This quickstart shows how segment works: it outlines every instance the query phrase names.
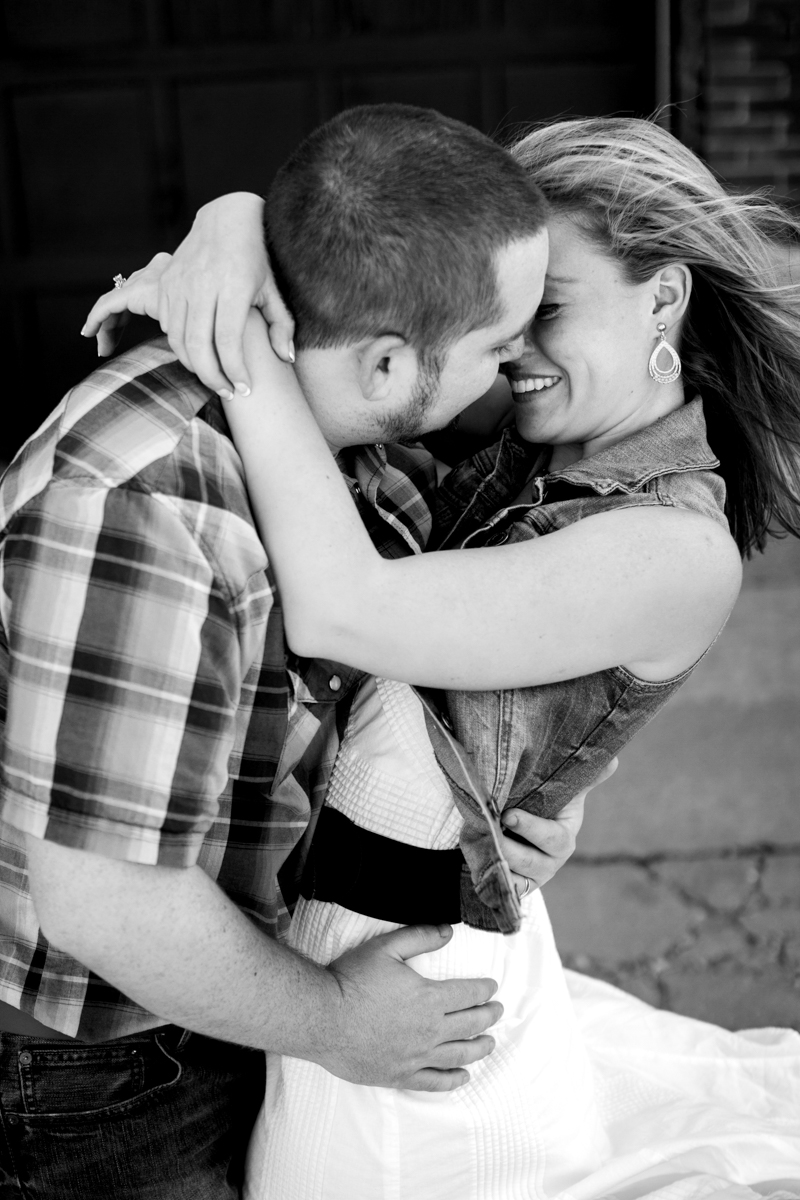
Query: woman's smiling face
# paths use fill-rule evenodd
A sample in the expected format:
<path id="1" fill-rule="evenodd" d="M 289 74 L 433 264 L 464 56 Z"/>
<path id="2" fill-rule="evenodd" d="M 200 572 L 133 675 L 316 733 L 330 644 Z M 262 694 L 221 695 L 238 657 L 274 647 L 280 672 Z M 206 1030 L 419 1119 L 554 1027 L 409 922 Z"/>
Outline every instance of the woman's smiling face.
<path id="1" fill-rule="evenodd" d="M 548 224 L 550 251 L 544 293 L 534 321 L 526 337 L 524 354 L 506 368 L 513 395 L 516 424 L 523 439 L 543 444 L 576 447 L 572 459 L 592 453 L 649 424 L 682 401 L 682 386 L 656 384 L 648 374 L 648 360 L 657 340 L 660 305 L 666 305 L 664 317 L 675 341 L 674 317 L 669 319 L 670 291 L 658 277 L 638 285 L 628 282 L 619 263 L 592 243 L 569 216 L 555 216 Z M 668 268 L 668 273 L 686 269 Z"/>

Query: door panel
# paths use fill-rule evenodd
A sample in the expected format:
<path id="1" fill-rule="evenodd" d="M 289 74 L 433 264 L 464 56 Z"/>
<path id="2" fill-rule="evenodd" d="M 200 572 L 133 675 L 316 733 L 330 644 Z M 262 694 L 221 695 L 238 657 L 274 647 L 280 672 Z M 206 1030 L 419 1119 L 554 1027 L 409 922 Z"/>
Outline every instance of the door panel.
<path id="1" fill-rule="evenodd" d="M 431 106 L 492 133 L 565 113 L 650 112 L 654 103 L 654 0 L 112 0 L 4 0 L 0 145 L 0 321 L 11 394 L 24 397 L 15 429 L 3 429 L 0 458 L 8 457 L 69 386 L 92 368 L 97 357 L 77 333 L 91 297 L 108 288 L 115 272 L 129 273 L 159 249 L 174 247 L 200 204 L 228 189 L 266 190 L 279 164 L 309 130 L 347 105 L 389 101 Z"/>

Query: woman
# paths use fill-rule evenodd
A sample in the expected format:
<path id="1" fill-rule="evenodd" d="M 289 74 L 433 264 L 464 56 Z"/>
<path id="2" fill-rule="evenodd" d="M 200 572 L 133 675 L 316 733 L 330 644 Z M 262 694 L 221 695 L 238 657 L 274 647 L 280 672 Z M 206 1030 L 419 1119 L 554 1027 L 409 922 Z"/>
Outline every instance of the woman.
<path id="1" fill-rule="evenodd" d="M 724 510 L 741 552 L 762 545 L 770 519 L 796 532 L 797 470 L 789 451 L 798 434 L 798 297 L 773 279 L 773 238 L 798 232 L 788 217 L 760 198 L 729 198 L 692 154 L 646 121 L 566 122 L 535 131 L 514 148 L 551 203 L 549 282 L 522 357 L 509 370 L 518 432 L 531 448 L 512 438 L 456 471 L 443 489 L 451 543 L 466 538 L 471 550 L 383 563 L 363 533 L 344 484 L 257 328 L 247 331 L 253 398 L 230 406 L 230 420 L 284 595 L 289 639 L 301 654 L 325 654 L 390 679 L 487 692 L 451 692 L 449 706 L 501 808 L 520 799 L 547 813 L 555 810 L 585 772 L 593 774 L 686 677 L 723 625 L 738 589 L 738 565 L 719 537 Z M 449 975 L 468 965 L 500 979 L 505 1015 L 497 1031 L 498 1048 L 460 1092 L 430 1097 L 353 1087 L 304 1062 L 272 1063 L 265 1121 L 253 1150 L 252 1197 L 383 1195 L 423 1197 L 604 1196 L 625 1186 L 624 1195 L 754 1195 L 723 1181 L 777 1194 L 777 1178 L 800 1173 L 800 1139 L 789 1114 L 798 1097 L 798 1052 L 791 1039 L 750 1041 L 664 1014 L 595 986 L 578 1005 L 584 1039 L 557 958 L 539 894 L 526 898 L 522 932 L 506 940 L 463 923 L 447 950 L 418 965 L 423 974 Z M 441 773 L 426 742 L 424 712 L 412 691 L 381 677 L 364 691 L 354 711 L 327 802 L 352 826 L 446 854 L 460 826 L 450 789 L 467 805 L 461 780 Z M 396 923 L 317 891 L 312 878 L 292 926 L 294 944 L 320 960 Z M 486 864 L 483 834 L 468 807 L 464 849 L 479 889 Z M 481 925 L 481 904 L 467 888 L 466 914 Z M 711 1070 L 698 1049 L 712 1041 Z M 714 452 L 704 439 L 703 402 Z M 316 527 L 323 505 L 330 523 Z"/>

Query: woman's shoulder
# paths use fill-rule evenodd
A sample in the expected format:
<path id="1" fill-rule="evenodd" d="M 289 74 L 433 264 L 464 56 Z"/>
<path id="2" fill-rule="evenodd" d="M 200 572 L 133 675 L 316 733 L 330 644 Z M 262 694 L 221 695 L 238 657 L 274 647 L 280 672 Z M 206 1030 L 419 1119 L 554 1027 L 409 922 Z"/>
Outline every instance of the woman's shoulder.
<path id="1" fill-rule="evenodd" d="M 621 545 L 627 541 L 639 545 L 639 556 L 647 555 L 647 568 L 642 564 L 641 573 L 648 581 L 641 595 L 651 594 L 649 603 L 641 604 L 637 615 L 649 633 L 650 651 L 643 660 L 625 661 L 624 666 L 636 676 L 653 681 L 669 679 L 692 666 L 718 635 L 730 614 L 741 587 L 742 559 L 723 514 L 697 489 L 686 504 L 684 492 L 680 502 L 617 510 L 615 530 L 597 527 L 598 539 L 619 554 Z M 621 556 L 631 569 L 634 564 L 630 557 Z M 631 585 L 636 591 L 635 574 L 631 573 Z"/>

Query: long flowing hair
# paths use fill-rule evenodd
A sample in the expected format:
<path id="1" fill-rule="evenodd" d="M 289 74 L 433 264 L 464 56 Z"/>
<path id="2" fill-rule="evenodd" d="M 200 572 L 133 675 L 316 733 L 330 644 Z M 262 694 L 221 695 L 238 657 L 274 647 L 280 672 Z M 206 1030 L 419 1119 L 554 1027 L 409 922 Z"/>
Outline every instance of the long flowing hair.
<path id="1" fill-rule="evenodd" d="M 644 282 L 667 264 L 683 262 L 692 270 L 693 290 L 681 333 L 680 348 L 687 387 L 703 396 L 709 439 L 727 486 L 727 517 L 742 554 L 764 548 L 767 534 L 784 530 L 800 536 L 800 284 L 791 281 L 790 255 L 800 242 L 800 221 L 764 194 L 730 194 L 696 156 L 655 122 L 630 118 L 590 118 L 557 122 L 535 128 L 511 149 L 556 211 L 570 215 L 589 238 L 620 262 L 630 282 Z M 800 278 L 800 256 L 795 261 L 796 278 Z"/>

